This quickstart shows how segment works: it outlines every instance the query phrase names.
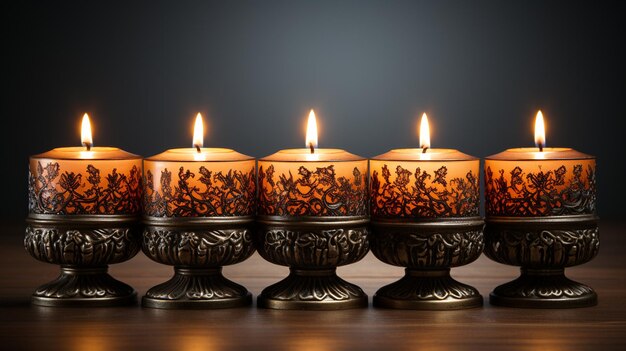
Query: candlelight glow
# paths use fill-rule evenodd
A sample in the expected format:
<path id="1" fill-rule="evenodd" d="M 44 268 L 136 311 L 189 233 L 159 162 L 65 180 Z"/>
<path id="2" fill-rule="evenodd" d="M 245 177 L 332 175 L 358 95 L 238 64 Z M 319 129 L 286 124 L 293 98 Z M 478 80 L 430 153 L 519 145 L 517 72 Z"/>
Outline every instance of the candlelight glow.
<path id="1" fill-rule="evenodd" d="M 419 134 L 420 147 L 425 151 L 426 151 L 426 149 L 430 148 L 430 132 L 428 120 L 426 113 L 423 113 L 421 120 Z"/>
<path id="2" fill-rule="evenodd" d="M 535 125 L 535 145 L 542 151 L 545 146 L 546 142 L 545 131 L 544 119 L 541 110 L 539 110 L 536 116 Z"/>
<path id="3" fill-rule="evenodd" d="M 316 118 L 313 108 L 309 113 L 308 119 L 306 137 L 306 147 L 309 147 L 311 149 L 311 153 L 314 153 L 314 148 L 318 147 L 318 136 Z"/>
<path id="4" fill-rule="evenodd" d="M 85 113 L 82 120 L 81 131 L 81 143 L 89 150 L 93 144 L 92 134 L 91 130 L 91 126 L 89 117 L 87 113 Z"/>
<path id="5" fill-rule="evenodd" d="M 200 148 L 204 147 L 203 146 L 204 130 L 203 126 L 203 122 L 201 113 L 198 113 L 195 120 L 193 138 L 193 147 L 195 147 L 200 153 Z"/>

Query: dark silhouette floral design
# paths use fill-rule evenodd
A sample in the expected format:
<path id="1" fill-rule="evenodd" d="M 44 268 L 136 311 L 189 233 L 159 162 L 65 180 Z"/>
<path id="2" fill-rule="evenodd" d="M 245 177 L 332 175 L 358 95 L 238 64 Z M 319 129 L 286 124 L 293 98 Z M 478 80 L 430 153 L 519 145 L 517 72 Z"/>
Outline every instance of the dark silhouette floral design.
<path id="1" fill-rule="evenodd" d="M 553 170 L 540 170 L 534 173 L 525 173 L 519 165 L 509 172 L 510 176 L 508 182 L 504 170 L 498 170 L 496 175 L 489 166 L 485 171 L 485 187 L 486 211 L 488 215 L 501 216 L 537 216 L 560 215 L 589 214 L 595 213 L 596 203 L 596 182 L 595 169 L 589 165 L 584 173 L 582 165 L 577 164 L 572 167 L 570 178 L 566 180 L 568 171 L 564 164 Z"/>
<path id="2" fill-rule="evenodd" d="M 280 174 L 276 180 L 274 166 L 270 165 L 265 171 L 261 165 L 259 169 L 259 183 L 261 187 L 259 195 L 259 215 L 276 215 L 280 216 L 291 215 L 324 216 L 359 216 L 367 214 L 365 179 L 360 171 L 356 166 L 353 170 L 351 179 L 342 176 L 337 178 L 334 166 L 318 167 L 314 170 L 310 170 L 303 166 L 298 169 L 298 173 L 295 177 L 290 171 L 288 175 Z"/>
<path id="3" fill-rule="evenodd" d="M 197 173 L 180 167 L 177 175 L 178 179 L 172 187 L 172 172 L 165 169 L 161 171 L 160 184 L 160 191 L 155 189 L 153 172 L 147 171 L 145 176 L 144 213 L 149 216 L 160 217 L 195 217 L 218 216 L 239 216 L 254 215 L 256 187 L 253 169 L 246 173 L 235 170 L 230 170 L 226 173 L 212 171 L 201 165 Z M 198 182 L 193 182 L 197 175 Z"/>
<path id="4" fill-rule="evenodd" d="M 44 166 L 38 161 L 34 174 L 29 168 L 29 213 L 42 214 L 137 214 L 141 212 L 141 187 L 140 172 L 136 165 L 132 167 L 127 175 L 119 173 L 115 167 L 110 174 L 105 176 L 105 182 L 101 177 L 100 170 L 90 164 L 86 167 L 86 173 L 62 172 L 59 163 L 55 162 L 48 163 Z"/>
<path id="5" fill-rule="evenodd" d="M 391 181 L 391 173 L 387 165 L 383 165 L 380 175 L 377 170 L 372 173 L 370 197 L 371 215 L 378 217 L 402 217 L 409 218 L 428 217 L 463 217 L 479 215 L 479 189 L 477 176 L 470 171 L 466 174 L 465 178 L 454 178 L 447 181 L 447 167 L 443 166 L 436 170 L 432 174 L 419 168 L 412 172 L 398 165 L 395 172 L 397 177 Z"/>

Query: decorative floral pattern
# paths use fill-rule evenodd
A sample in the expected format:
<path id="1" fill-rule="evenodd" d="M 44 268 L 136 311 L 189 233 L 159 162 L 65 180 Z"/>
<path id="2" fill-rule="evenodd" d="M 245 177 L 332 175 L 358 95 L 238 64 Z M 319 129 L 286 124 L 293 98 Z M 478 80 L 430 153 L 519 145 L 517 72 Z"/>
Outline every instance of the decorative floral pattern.
<path id="1" fill-rule="evenodd" d="M 231 265 L 243 261 L 252 255 L 254 251 L 249 225 L 238 228 L 224 229 L 205 229 L 187 230 L 147 225 L 144 229 L 142 249 L 146 256 L 157 262 L 170 265 L 192 268 L 220 267 L 226 265 Z"/>
<path id="2" fill-rule="evenodd" d="M 50 225 L 46 224 L 27 225 L 24 241 L 25 249 L 35 258 L 41 261 L 55 264 L 79 266 L 102 266 L 126 261 L 136 255 L 140 247 L 140 232 L 136 229 L 136 225 L 127 226 L 79 229 L 73 229 L 71 225 L 67 224 Z"/>
<path id="3" fill-rule="evenodd" d="M 270 227 L 260 229 L 257 236 L 257 248 L 260 255 L 268 261 L 280 265 L 302 268 L 330 268 L 356 262 L 363 258 L 369 250 L 369 231 L 367 227 L 342 228 L 338 226 L 337 228 L 316 229 L 312 228 L 300 230 Z"/>
<path id="4" fill-rule="evenodd" d="M 485 171 L 485 188 L 486 209 L 487 215 L 498 216 L 541 216 L 591 214 L 595 213 L 596 207 L 596 181 L 595 168 L 588 166 L 583 175 L 583 166 L 578 164 L 573 167 L 570 178 L 566 177 L 569 170 L 563 165 L 554 170 L 550 170 L 525 173 L 521 167 L 515 167 L 507 176 L 502 168 L 496 175 L 488 165 Z"/>
<path id="5" fill-rule="evenodd" d="M 270 165 L 265 171 L 261 165 L 259 172 L 259 182 L 261 189 L 259 196 L 259 215 L 276 215 L 280 216 L 291 215 L 324 216 L 361 216 L 367 214 L 366 193 L 366 180 L 361 172 L 356 166 L 353 170 L 353 175 L 352 179 L 336 176 L 334 165 L 319 167 L 312 171 L 303 166 L 299 168 L 297 176 L 281 174 L 275 179 L 274 165 Z"/>
<path id="6" fill-rule="evenodd" d="M 148 170 L 144 179 L 144 213 L 149 216 L 158 217 L 197 217 L 220 216 L 238 216 L 255 215 L 255 198 L 256 188 L 254 167 L 247 173 L 235 170 L 230 170 L 225 175 L 222 171 L 214 172 L 201 165 L 197 174 L 183 167 L 179 169 L 176 182 L 172 186 L 172 172 L 165 169 L 161 171 L 160 184 L 160 191 L 156 189 L 154 175 Z M 198 174 L 198 182 L 192 181 Z"/>
<path id="7" fill-rule="evenodd" d="M 374 226 L 373 230 L 371 251 L 377 258 L 386 263 L 407 268 L 433 270 L 466 265 L 477 259 L 482 253 L 484 246 L 483 224 L 478 226 L 469 226 L 465 228 L 458 228 L 429 233 L 425 229 L 403 228 L 387 228 Z"/>
<path id="8" fill-rule="evenodd" d="M 119 173 L 115 167 L 110 174 L 103 177 L 99 169 L 90 164 L 86 168 L 86 173 L 63 172 L 58 162 L 49 162 L 45 166 L 38 162 L 34 173 L 29 168 L 29 212 L 37 214 L 61 214 L 65 215 L 86 214 L 138 214 L 141 210 L 141 191 L 140 170 L 134 165 L 128 174 Z"/>
<path id="9" fill-rule="evenodd" d="M 593 259 L 599 253 L 599 230 L 596 224 L 590 227 L 562 229 L 520 228 L 502 228 L 486 225 L 486 244 L 484 252 L 487 257 L 500 263 L 538 269 L 559 268 L 580 265 Z"/>
<path id="10" fill-rule="evenodd" d="M 447 181 L 447 166 L 442 166 L 432 174 L 418 167 L 412 172 L 398 165 L 395 170 L 396 175 L 395 179 L 391 180 L 391 173 L 387 165 L 383 165 L 380 175 L 377 170 L 372 173 L 370 198 L 372 216 L 394 218 L 403 217 L 408 218 L 431 217 L 467 217 L 479 215 L 479 195 L 478 176 L 469 171 L 464 178 L 454 178 Z"/>

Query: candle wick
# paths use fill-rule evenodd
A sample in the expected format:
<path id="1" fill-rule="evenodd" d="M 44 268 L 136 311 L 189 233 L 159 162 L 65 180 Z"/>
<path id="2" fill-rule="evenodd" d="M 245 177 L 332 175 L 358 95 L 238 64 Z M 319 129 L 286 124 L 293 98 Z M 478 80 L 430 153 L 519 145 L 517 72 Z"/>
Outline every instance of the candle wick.
<path id="1" fill-rule="evenodd" d="M 424 153 L 425 154 L 428 148 L 429 147 L 423 147 L 422 149 L 422 153 Z"/>
<path id="2" fill-rule="evenodd" d="M 314 154 L 314 147 L 312 142 L 310 143 L 309 144 L 311 154 Z"/>
<path id="3" fill-rule="evenodd" d="M 201 149 L 200 145 L 196 144 L 197 145 L 193 145 L 195 146 L 198 153 L 201 153 Z"/>
<path id="4" fill-rule="evenodd" d="M 538 143 L 539 151 L 542 152 L 543 152 L 543 147 L 544 149 L 543 143 Z"/>
<path id="5" fill-rule="evenodd" d="M 83 142 L 84 147 L 85 145 L 86 151 L 90 151 L 92 146 L 91 143 L 87 142 Z"/>

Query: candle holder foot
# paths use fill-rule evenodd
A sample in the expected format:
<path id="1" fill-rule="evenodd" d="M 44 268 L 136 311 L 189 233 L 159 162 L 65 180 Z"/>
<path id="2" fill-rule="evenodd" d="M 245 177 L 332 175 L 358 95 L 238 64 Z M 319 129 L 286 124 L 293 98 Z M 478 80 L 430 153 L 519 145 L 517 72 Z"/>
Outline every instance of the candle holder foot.
<path id="1" fill-rule="evenodd" d="M 569 279 L 564 274 L 564 269 L 528 269 L 522 268 L 520 277 L 511 282 L 498 286 L 490 295 L 490 303 L 499 306 L 527 308 L 572 308 L 593 306 L 597 304 L 597 295 L 592 288 Z"/>
<path id="2" fill-rule="evenodd" d="M 373 306 L 378 307 L 397 309 L 438 310 L 476 308 L 483 306 L 483 299 L 477 289 L 457 281 L 450 276 L 450 269 L 434 270 L 419 270 L 407 268 L 405 276 L 398 281 L 380 288 L 373 297 Z"/>
<path id="3" fill-rule="evenodd" d="M 25 249 L 35 258 L 41 261 L 61 265 L 61 273 L 55 280 L 38 288 L 32 296 L 32 304 L 44 306 L 116 306 L 136 303 L 136 293 L 133 288 L 113 278 L 107 273 L 108 265 L 125 261 L 133 257 L 139 250 L 140 232 L 137 218 L 132 216 L 100 215 L 72 216 L 29 214 L 24 241 Z"/>
<path id="4" fill-rule="evenodd" d="M 252 304 L 252 297 L 246 288 L 223 277 L 221 267 L 209 269 L 174 267 L 175 274 L 171 279 L 150 289 L 142 299 L 142 306 L 152 308 L 170 309 L 189 308 L 210 309 L 240 307 Z"/>
<path id="5" fill-rule="evenodd" d="M 592 215 L 574 215 L 569 216 L 535 217 L 527 218 L 495 217 L 487 218 L 485 255 L 497 262 L 521 267 L 521 276 L 510 282 L 497 287 L 490 295 L 490 304 L 501 306 L 527 308 L 569 308 L 593 306 L 597 304 L 597 294 L 589 287 L 566 278 L 564 274 L 564 268 L 582 264 L 594 258 L 599 250 L 599 234 L 596 217 Z"/>
<path id="6" fill-rule="evenodd" d="M 235 264 L 244 261 L 255 252 L 251 237 L 252 217 L 236 217 L 176 218 L 144 218 L 146 224 L 143 235 L 143 252 L 151 259 L 160 263 L 174 266 L 174 276 L 169 280 L 150 289 L 142 299 L 142 305 L 149 308 L 172 309 L 213 309 L 237 307 L 251 304 L 253 298 L 246 288 L 227 279 L 222 274 L 222 266 Z"/>
<path id="7" fill-rule="evenodd" d="M 445 310 L 473 308 L 482 306 L 483 298 L 475 288 L 457 281 L 450 276 L 450 268 L 469 264 L 479 257 L 483 249 L 483 235 L 484 221 L 478 217 L 469 217 L 465 218 L 445 218 L 410 222 L 400 220 L 380 219 L 372 220 L 372 251 L 377 258 L 386 263 L 397 266 L 406 267 L 405 276 L 399 280 L 378 290 L 373 299 L 374 306 L 378 307 L 398 309 Z"/>
<path id="8" fill-rule="evenodd" d="M 363 217 L 330 217 L 288 219 L 266 216 L 259 218 L 255 239 L 258 251 L 263 258 L 272 263 L 290 267 L 290 273 L 288 277 L 279 282 L 264 289 L 256 302 L 259 307 L 278 309 L 331 310 L 367 307 L 368 298 L 361 288 L 345 281 L 336 275 L 336 267 L 356 262 L 363 258 L 369 250 L 368 227 L 368 219 Z"/>
<path id="9" fill-rule="evenodd" d="M 340 278 L 336 274 L 336 269 L 303 269 L 291 268 L 289 276 L 281 281 L 264 289 L 256 302 L 259 307 L 277 309 L 324 310 L 337 310 L 364 307 L 368 306 L 368 298 L 361 288 Z"/>
<path id="10" fill-rule="evenodd" d="M 62 266 L 61 273 L 57 279 L 41 286 L 35 291 L 31 299 L 33 304 L 41 306 L 77 306 L 104 307 L 126 305 L 132 304 L 136 302 L 136 293 L 134 289 L 128 285 L 115 279 L 107 273 L 108 266 L 96 267 L 88 267 Z"/>

